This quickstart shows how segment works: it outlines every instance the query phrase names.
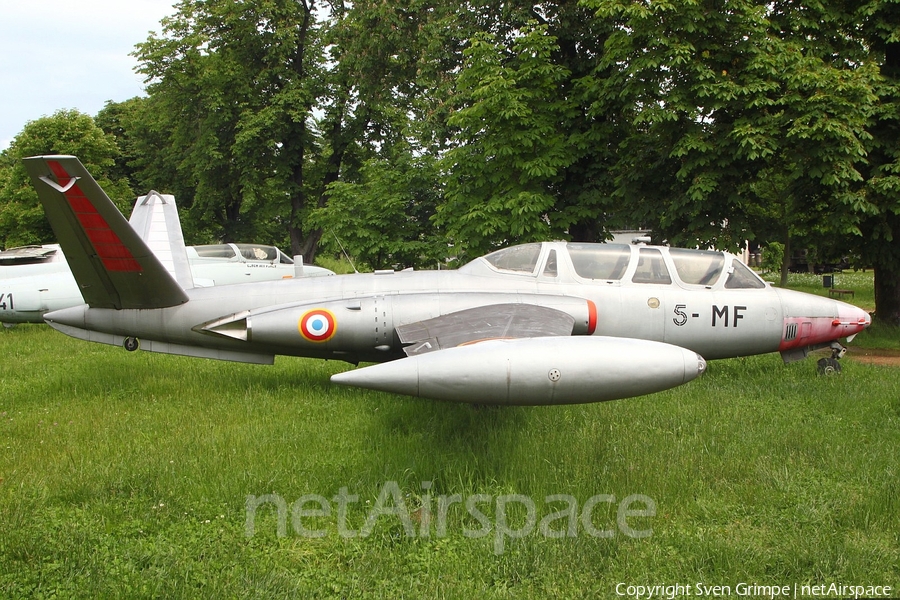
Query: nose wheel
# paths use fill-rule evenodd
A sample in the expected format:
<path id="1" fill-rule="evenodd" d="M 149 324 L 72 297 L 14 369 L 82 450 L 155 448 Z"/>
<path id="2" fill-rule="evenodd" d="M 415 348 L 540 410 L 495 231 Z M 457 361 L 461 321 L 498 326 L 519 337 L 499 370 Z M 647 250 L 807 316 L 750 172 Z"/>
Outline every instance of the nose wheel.
<path id="1" fill-rule="evenodd" d="M 831 345 L 832 355 L 828 358 L 823 358 L 817 361 L 817 370 L 820 375 L 830 375 L 841 372 L 841 366 L 839 359 L 843 357 L 846 352 L 846 348 L 837 342 L 833 342 Z"/>

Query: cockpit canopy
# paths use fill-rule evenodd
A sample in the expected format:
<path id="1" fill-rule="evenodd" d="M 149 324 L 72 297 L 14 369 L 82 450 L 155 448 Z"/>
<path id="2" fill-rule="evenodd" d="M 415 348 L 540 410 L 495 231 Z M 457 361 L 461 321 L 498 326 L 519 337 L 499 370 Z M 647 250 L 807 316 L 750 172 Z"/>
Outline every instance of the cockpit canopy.
<path id="1" fill-rule="evenodd" d="M 675 284 L 685 287 L 723 287 L 727 289 L 751 289 L 766 288 L 766 283 L 734 256 L 725 252 L 653 246 L 635 246 L 620 244 L 561 242 L 545 242 L 519 245 L 501 249 L 465 265 L 461 270 L 474 273 L 485 267 L 494 272 L 561 280 L 567 278 L 584 283 L 595 282 L 670 285 Z"/>
<path id="2" fill-rule="evenodd" d="M 237 262 L 263 262 L 285 264 L 294 264 L 293 259 L 287 256 L 276 247 L 256 244 L 239 244 L 226 244 L 204 245 L 189 247 L 189 256 L 192 248 L 198 259 L 216 259 Z"/>

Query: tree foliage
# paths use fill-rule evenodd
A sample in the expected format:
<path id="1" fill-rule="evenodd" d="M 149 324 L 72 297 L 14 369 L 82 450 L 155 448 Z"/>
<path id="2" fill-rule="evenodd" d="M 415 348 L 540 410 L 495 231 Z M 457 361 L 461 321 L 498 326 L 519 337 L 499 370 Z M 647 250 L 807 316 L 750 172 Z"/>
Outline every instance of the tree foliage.
<path id="1" fill-rule="evenodd" d="M 771 236 L 786 216 L 803 214 L 824 195 L 834 202 L 852 202 L 861 178 L 856 166 L 865 153 L 866 124 L 873 102 L 872 67 L 856 62 L 856 55 L 841 60 L 805 32 L 793 36 L 780 7 L 751 1 L 655 2 L 648 4 L 609 0 L 590 0 L 599 17 L 616 22 L 616 31 L 608 41 L 602 63 L 617 66 L 610 76 L 596 81 L 598 97 L 607 97 L 610 89 L 627 96 L 635 131 L 618 164 L 619 185 L 617 193 L 630 202 L 647 202 L 666 207 L 658 217 L 659 229 L 673 242 L 698 242 L 729 248 L 745 240 Z M 780 212 L 778 223 L 745 217 L 773 197 L 759 195 L 766 183 L 777 182 L 794 209 Z"/>
<path id="2" fill-rule="evenodd" d="M 113 138 L 98 127 L 89 115 L 70 110 L 62 110 L 52 115 L 29 122 L 0 157 L 0 246 L 7 248 L 24 245 L 54 242 L 55 238 L 38 200 L 37 194 L 25 170 L 21 159 L 31 156 L 57 154 L 76 155 L 95 177 L 110 197 L 125 214 L 129 214 L 134 197 L 125 180 L 109 177 L 119 151 Z"/>
<path id="3" fill-rule="evenodd" d="M 413 157 L 404 153 L 392 161 L 380 158 L 369 159 L 360 169 L 360 181 L 355 183 L 339 181 L 330 185 L 328 204 L 310 215 L 313 223 L 324 231 L 323 243 L 334 250 L 341 246 L 360 262 L 377 269 L 400 269 L 419 266 L 437 267 L 447 257 L 450 249 L 442 232 L 434 227 L 430 219 L 441 196 L 438 186 L 438 168 L 430 156 Z"/>
<path id="4" fill-rule="evenodd" d="M 443 163 L 447 182 L 446 199 L 435 218 L 447 228 L 455 244 L 465 253 L 476 255 L 500 244 L 551 238 L 568 238 L 593 241 L 604 239 L 605 231 L 635 217 L 612 200 L 613 181 L 610 171 L 618 145 L 631 125 L 621 121 L 618 111 L 595 112 L 590 109 L 595 101 L 584 82 L 604 71 L 597 63 L 609 27 L 575 3 L 520 3 L 487 3 L 482 7 L 504 16 L 499 22 L 484 19 L 484 29 L 469 40 L 451 100 L 454 111 L 447 120 L 453 132 Z"/>
<path id="5" fill-rule="evenodd" d="M 446 202 L 440 207 L 439 222 L 448 227 L 453 239 L 464 240 L 464 247 L 482 252 L 499 239 L 508 243 L 552 238 L 563 230 L 548 218 L 556 202 L 551 188 L 562 176 L 564 169 L 574 162 L 573 147 L 568 142 L 568 132 L 562 126 L 568 105 L 558 92 L 569 72 L 549 59 L 555 47 L 555 39 L 547 34 L 546 27 L 532 24 L 514 41 L 510 57 L 492 34 L 477 35 L 465 53 L 467 60 L 456 85 L 456 100 L 462 105 L 447 121 L 456 128 L 453 147 L 445 154 L 444 165 L 448 172 Z"/>
<path id="6" fill-rule="evenodd" d="M 672 0 L 644 4 L 615 0 L 586 0 L 599 17 L 614 22 L 616 30 L 607 43 L 603 63 L 617 66 L 610 76 L 596 81 L 599 98 L 614 90 L 627 97 L 636 129 L 617 166 L 619 181 L 617 194 L 630 203 L 658 206 L 657 227 L 671 242 L 736 246 L 744 240 L 780 241 L 790 248 L 791 238 L 817 243 L 829 238 L 855 239 L 860 247 L 867 221 L 896 200 L 876 200 L 867 180 L 874 138 L 872 125 L 885 96 L 885 79 L 879 74 L 886 57 L 859 32 L 877 5 L 860 8 L 858 3 L 810 3 L 703 0 L 699 2 Z M 897 35 L 894 28 L 874 27 L 883 34 Z"/>
<path id="7" fill-rule="evenodd" d="M 876 315 L 880 319 L 900 326 L 900 141 L 900 41 L 900 3 L 895 0 L 885 2 L 874 0 L 860 5 L 856 13 L 867 48 L 871 51 L 880 69 L 875 89 L 879 100 L 870 119 L 869 130 L 872 136 L 866 162 L 863 168 L 865 201 L 854 207 L 854 212 L 865 242 L 854 248 L 871 264 L 875 266 L 875 285 Z"/>
<path id="8" fill-rule="evenodd" d="M 324 62 L 321 40 L 310 4 L 291 0 L 263 0 L 237 3 L 224 0 L 183 1 L 176 5 L 176 13 L 162 21 L 162 32 L 139 45 L 136 54 L 141 64 L 140 71 L 146 76 L 155 119 L 152 130 L 168 132 L 164 141 L 178 152 L 174 165 L 179 176 L 187 180 L 195 189 L 190 209 L 197 221 L 215 225 L 222 240 L 273 236 L 273 227 L 283 226 L 301 246 L 303 234 L 297 230 L 304 199 L 311 187 L 302 176 L 309 144 L 311 112 L 317 96 L 324 92 L 319 72 Z"/>
<path id="9" fill-rule="evenodd" d="M 375 267 L 429 266 L 450 256 L 469 257 L 503 244 L 551 238 L 602 240 L 610 228 L 646 226 L 671 243 L 733 248 L 745 243 L 781 243 L 788 258 L 791 246 L 825 246 L 876 266 L 878 316 L 900 321 L 900 2 L 878 0 L 795 3 L 784 0 L 560 0 L 549 2 L 470 0 L 456 4 L 426 0 L 247 0 L 180 0 L 173 15 L 135 52 L 148 83 L 148 97 L 106 106 L 96 121 L 120 146 L 106 172 L 136 188 L 173 191 L 180 199 L 188 237 L 200 240 L 249 238 L 283 244 L 312 260 L 320 244 L 331 252 L 340 238 L 357 257 Z M 0 170 L 7 231 L 17 219 L 35 219 L 18 206 L 9 169 Z"/>

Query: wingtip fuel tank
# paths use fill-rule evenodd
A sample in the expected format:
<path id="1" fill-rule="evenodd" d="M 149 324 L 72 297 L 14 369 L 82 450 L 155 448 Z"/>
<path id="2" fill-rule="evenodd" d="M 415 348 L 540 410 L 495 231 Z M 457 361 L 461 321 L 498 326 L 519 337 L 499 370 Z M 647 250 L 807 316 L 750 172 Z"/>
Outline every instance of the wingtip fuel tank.
<path id="1" fill-rule="evenodd" d="M 706 370 L 706 361 L 693 351 L 661 342 L 597 336 L 564 337 L 491 340 L 371 366 L 334 375 L 331 379 L 334 383 L 433 399 L 482 404 L 519 405 L 568 404 L 596 402 L 649 394 L 674 387 L 695 379 Z"/>

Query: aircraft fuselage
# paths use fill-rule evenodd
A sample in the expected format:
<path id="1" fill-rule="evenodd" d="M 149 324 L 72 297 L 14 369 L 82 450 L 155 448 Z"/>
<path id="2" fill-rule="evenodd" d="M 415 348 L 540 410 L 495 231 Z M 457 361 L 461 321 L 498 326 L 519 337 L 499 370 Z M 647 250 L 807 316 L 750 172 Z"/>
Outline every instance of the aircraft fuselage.
<path id="1" fill-rule="evenodd" d="M 187 290 L 190 300 L 179 306 L 150 310 L 121 310 L 78 307 L 49 314 L 46 321 L 72 336 L 118 344 L 126 337 L 138 338 L 147 350 L 267 363 L 276 354 L 343 360 L 381 362 L 405 356 L 395 330 L 399 327 L 470 308 L 494 304 L 533 304 L 557 309 L 576 318 L 573 334 L 633 338 L 664 342 L 692 350 L 710 359 L 819 347 L 861 331 L 869 322 L 869 315 L 857 307 L 828 298 L 761 285 L 727 286 L 734 276 L 729 270 L 747 268 L 725 252 L 715 280 L 693 285 L 683 282 L 667 248 L 633 247 L 624 270 L 614 279 L 587 279 L 579 275 L 566 253 L 566 243 L 543 243 L 532 271 L 515 271 L 497 267 L 483 257 L 458 270 L 385 272 Z M 643 248 L 659 251 L 657 268 L 665 268 L 668 283 L 647 282 L 640 273 Z M 553 251 L 553 270 L 547 271 Z"/>

